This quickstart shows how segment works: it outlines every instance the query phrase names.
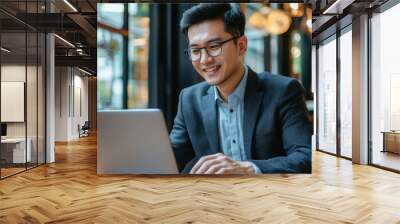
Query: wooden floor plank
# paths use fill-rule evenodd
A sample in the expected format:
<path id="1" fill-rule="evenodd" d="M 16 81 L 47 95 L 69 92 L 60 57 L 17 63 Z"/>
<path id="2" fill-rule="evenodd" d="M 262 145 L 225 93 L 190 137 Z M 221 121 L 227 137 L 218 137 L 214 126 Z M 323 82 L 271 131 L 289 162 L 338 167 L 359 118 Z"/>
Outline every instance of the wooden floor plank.
<path id="1" fill-rule="evenodd" d="M 42 166 L 0 181 L 0 223 L 212 223 L 400 223 L 400 175 L 373 167 L 353 164 L 349 161 L 318 152 L 313 151 L 313 173 L 297 175 L 267 175 L 259 177 L 238 176 L 216 177 L 197 177 L 126 175 L 109 175 L 97 176 L 96 171 L 96 137 L 92 136 L 78 141 L 56 144 L 56 163 Z"/>

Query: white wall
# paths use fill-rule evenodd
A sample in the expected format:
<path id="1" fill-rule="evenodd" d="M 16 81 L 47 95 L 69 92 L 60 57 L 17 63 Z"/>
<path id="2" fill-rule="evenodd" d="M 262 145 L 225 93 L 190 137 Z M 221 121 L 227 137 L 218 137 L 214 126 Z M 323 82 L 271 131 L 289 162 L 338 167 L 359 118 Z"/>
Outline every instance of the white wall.
<path id="1" fill-rule="evenodd" d="M 78 137 L 79 133 L 78 132 L 78 127 L 77 129 L 78 124 L 83 125 L 85 121 L 88 121 L 88 78 L 86 77 L 80 76 L 83 74 L 78 71 L 78 75 L 76 74 L 77 70 L 75 70 L 74 81 L 73 86 L 74 84 L 74 93 L 75 95 L 73 96 L 74 102 L 74 108 L 72 108 L 72 126 L 71 135 L 75 137 Z"/>
<path id="2" fill-rule="evenodd" d="M 68 90 L 70 82 L 70 77 L 66 74 L 68 74 L 68 67 L 56 67 L 55 70 L 55 141 L 68 141 L 68 118 L 69 114 L 68 110 L 69 106 L 68 102 L 69 98 L 68 94 Z"/>
<path id="3" fill-rule="evenodd" d="M 55 121 L 56 125 L 55 138 L 56 141 L 67 141 L 79 138 L 78 128 L 78 124 L 83 125 L 88 119 L 88 78 L 77 69 L 70 67 L 56 67 L 55 76 L 56 76 L 55 107 Z"/>

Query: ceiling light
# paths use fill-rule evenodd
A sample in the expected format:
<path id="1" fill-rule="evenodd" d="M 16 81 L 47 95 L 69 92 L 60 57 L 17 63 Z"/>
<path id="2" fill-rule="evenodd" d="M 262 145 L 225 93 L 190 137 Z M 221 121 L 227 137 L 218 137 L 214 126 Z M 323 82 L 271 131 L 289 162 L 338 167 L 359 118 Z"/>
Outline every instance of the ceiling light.
<path id="1" fill-rule="evenodd" d="M 78 67 L 78 71 L 79 70 L 84 73 L 90 76 L 92 76 L 92 74 L 87 71 L 82 69 Z"/>
<path id="2" fill-rule="evenodd" d="M 306 11 L 306 24 L 307 30 L 310 34 L 312 31 L 312 12 L 311 8 L 307 8 Z"/>
<path id="3" fill-rule="evenodd" d="M 269 13 L 269 14 L 267 18 L 266 23 L 265 29 L 270 33 L 275 35 L 279 35 L 285 33 L 289 29 L 292 22 L 291 17 L 287 15 L 284 11 L 280 10 L 274 10 Z"/>
<path id="4" fill-rule="evenodd" d="M 301 56 L 301 50 L 297 47 L 295 46 L 291 48 L 291 53 L 294 58 L 297 58 Z"/>
<path id="5" fill-rule="evenodd" d="M 284 6 L 285 11 L 291 16 L 294 17 L 299 17 L 303 16 L 304 12 L 304 8 L 305 6 L 304 4 L 296 3 L 285 3 Z"/>
<path id="6" fill-rule="evenodd" d="M 263 30 L 266 22 L 266 16 L 259 12 L 254 12 L 250 17 L 248 21 L 249 25 L 254 28 Z"/>
<path id="7" fill-rule="evenodd" d="M 67 1 L 69 0 L 64 0 L 64 1 L 73 11 L 78 12 L 78 10 L 69 2 Z"/>
<path id="8" fill-rule="evenodd" d="M 356 0 L 337 0 L 332 4 L 322 13 L 323 15 L 330 14 L 342 14 L 344 9 L 353 3 Z"/>
<path id="9" fill-rule="evenodd" d="M 78 55 L 84 55 L 83 49 L 79 48 L 77 48 L 76 51 Z"/>
<path id="10" fill-rule="evenodd" d="M 65 39 L 60 36 L 56 34 L 53 35 L 62 41 L 66 44 L 73 48 L 75 48 L 75 45 L 74 45 Z"/>
<path id="11" fill-rule="evenodd" d="M 293 40 L 296 42 L 300 42 L 301 38 L 300 34 L 298 33 L 294 33 L 293 36 Z"/>
<path id="12" fill-rule="evenodd" d="M 289 3 L 290 8 L 292 8 L 294 10 L 298 10 L 299 8 L 299 4 L 297 3 Z"/>
<path id="13" fill-rule="evenodd" d="M 261 10 L 252 14 L 249 19 L 249 25 L 257 29 L 265 30 L 267 32 L 274 35 L 279 35 L 285 33 L 289 28 L 292 22 L 291 17 L 284 12 L 284 11 L 277 9 L 268 9 L 268 11 L 266 10 Z"/>
<path id="14" fill-rule="evenodd" d="M 308 29 L 311 30 L 312 28 L 312 20 L 311 19 L 307 19 L 307 20 L 306 24 Z"/>
<path id="15" fill-rule="evenodd" d="M 12 51 L 6 48 L 2 47 L 1 46 L 1 51 L 3 51 L 7 53 L 10 53 Z"/>

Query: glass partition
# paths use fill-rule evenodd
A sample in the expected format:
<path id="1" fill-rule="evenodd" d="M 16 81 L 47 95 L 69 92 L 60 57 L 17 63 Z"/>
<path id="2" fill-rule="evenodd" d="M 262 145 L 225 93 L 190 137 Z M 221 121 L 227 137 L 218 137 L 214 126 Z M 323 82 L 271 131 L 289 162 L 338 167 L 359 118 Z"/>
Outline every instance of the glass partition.
<path id="1" fill-rule="evenodd" d="M 0 147 L 0 178 L 6 177 L 36 166 L 45 162 L 45 61 L 46 57 L 45 46 L 46 42 L 44 34 L 29 25 L 22 22 L 9 15 L 0 12 L 0 45 L 1 49 L 0 66 L 1 96 L 0 103 L 2 137 Z M 18 3 L 10 1 L 0 3 L 0 7 L 5 6 L 9 7 L 21 16 L 25 13 L 43 13 L 44 0 L 42 1 L 19 1 Z"/>
<path id="2" fill-rule="evenodd" d="M 319 105 L 318 114 L 318 149 L 327 152 L 336 154 L 336 136 L 337 131 L 336 118 L 336 98 L 337 94 L 336 87 L 336 79 L 337 75 L 336 66 L 336 36 L 334 36 L 325 43 L 319 45 L 318 52 L 318 84 L 318 107 Z"/>
<path id="3" fill-rule="evenodd" d="M 393 29 L 393 27 L 397 27 L 400 20 L 400 3 L 382 13 L 373 15 L 371 19 L 371 29 L 372 33 L 371 42 L 371 66 L 372 70 L 371 75 L 371 119 L 372 123 L 371 127 L 372 147 L 372 163 L 381 166 L 397 170 L 400 170 L 400 102 L 399 98 L 400 94 L 400 70 L 398 58 L 398 52 L 400 52 L 400 45 L 397 43 L 400 38 L 400 33 L 398 29 Z"/>
<path id="4" fill-rule="evenodd" d="M 26 150 L 28 145 L 26 138 L 27 129 L 26 120 L 26 92 L 27 88 L 26 81 L 27 70 L 26 61 L 27 57 L 26 38 L 27 36 L 25 32 L 14 32 L 4 33 L 1 34 L 1 45 L 3 50 L 1 50 L 1 108 L 1 123 L 6 126 L 6 133 L 2 136 L 1 145 L 1 156 L 2 166 L 1 175 L 4 177 L 26 170 L 26 159 L 30 157 L 30 151 Z"/>

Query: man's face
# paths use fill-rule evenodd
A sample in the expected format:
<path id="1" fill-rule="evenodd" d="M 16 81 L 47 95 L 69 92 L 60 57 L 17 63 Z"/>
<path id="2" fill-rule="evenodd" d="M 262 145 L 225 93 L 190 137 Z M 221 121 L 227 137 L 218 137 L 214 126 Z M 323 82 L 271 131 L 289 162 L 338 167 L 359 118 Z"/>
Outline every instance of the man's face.
<path id="1" fill-rule="evenodd" d="M 211 85 L 221 85 L 239 70 L 240 66 L 243 66 L 243 57 L 246 50 L 246 45 L 247 43 L 245 37 L 238 38 L 236 45 L 234 40 L 228 41 L 222 45 L 222 51 L 220 55 L 215 57 L 209 56 L 203 48 L 201 51 L 201 57 L 199 61 L 192 62 L 193 65 L 197 72 Z M 208 20 L 191 26 L 188 30 L 189 48 L 196 49 L 212 45 L 210 44 L 221 42 L 232 38 L 232 35 L 224 30 L 224 25 L 223 21 L 218 19 L 219 20 Z"/>

